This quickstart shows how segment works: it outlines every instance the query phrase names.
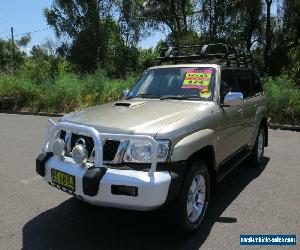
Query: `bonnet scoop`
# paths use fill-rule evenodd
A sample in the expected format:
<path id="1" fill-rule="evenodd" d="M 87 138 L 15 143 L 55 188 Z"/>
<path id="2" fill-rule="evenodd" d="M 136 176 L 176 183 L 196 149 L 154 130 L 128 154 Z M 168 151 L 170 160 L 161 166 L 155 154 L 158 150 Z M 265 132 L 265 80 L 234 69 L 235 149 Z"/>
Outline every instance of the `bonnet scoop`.
<path id="1" fill-rule="evenodd" d="M 125 107 L 132 108 L 143 105 L 145 102 L 145 101 L 129 102 L 123 101 L 119 101 L 114 104 L 113 105 L 113 106 L 120 107 Z"/>

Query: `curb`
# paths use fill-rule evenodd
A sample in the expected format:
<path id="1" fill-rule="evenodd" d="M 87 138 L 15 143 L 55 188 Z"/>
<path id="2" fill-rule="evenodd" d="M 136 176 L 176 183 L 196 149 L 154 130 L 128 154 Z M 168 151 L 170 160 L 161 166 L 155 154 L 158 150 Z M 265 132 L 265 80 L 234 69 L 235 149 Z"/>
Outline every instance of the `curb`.
<path id="1" fill-rule="evenodd" d="M 300 131 L 300 126 L 294 125 L 296 126 L 292 125 L 288 125 L 276 124 L 269 124 L 268 127 L 272 129 L 290 130 L 293 131 Z"/>
<path id="2" fill-rule="evenodd" d="M 65 114 L 55 113 L 39 112 L 22 111 L 12 111 L 0 110 L 0 113 L 11 114 L 28 115 L 42 116 L 51 117 L 61 117 Z"/>

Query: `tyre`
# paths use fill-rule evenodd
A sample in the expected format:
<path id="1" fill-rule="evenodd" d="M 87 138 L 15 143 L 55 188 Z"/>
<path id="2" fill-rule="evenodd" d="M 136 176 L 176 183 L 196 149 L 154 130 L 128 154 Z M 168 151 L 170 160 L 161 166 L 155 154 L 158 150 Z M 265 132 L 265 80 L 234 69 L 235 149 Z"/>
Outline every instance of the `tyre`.
<path id="1" fill-rule="evenodd" d="M 184 181 L 183 186 L 179 195 L 175 201 L 169 209 L 173 210 L 173 221 L 176 225 L 176 231 L 185 234 L 194 231 L 198 229 L 203 219 L 207 209 L 209 201 L 210 195 L 210 177 L 208 169 L 206 163 L 198 160 L 191 162 L 192 165 Z"/>
<path id="2" fill-rule="evenodd" d="M 249 158 L 250 162 L 255 166 L 259 166 L 262 161 L 264 153 L 265 139 L 265 131 L 263 127 L 260 127 L 258 131 L 258 132 L 255 144 L 252 150 L 252 152 Z"/>

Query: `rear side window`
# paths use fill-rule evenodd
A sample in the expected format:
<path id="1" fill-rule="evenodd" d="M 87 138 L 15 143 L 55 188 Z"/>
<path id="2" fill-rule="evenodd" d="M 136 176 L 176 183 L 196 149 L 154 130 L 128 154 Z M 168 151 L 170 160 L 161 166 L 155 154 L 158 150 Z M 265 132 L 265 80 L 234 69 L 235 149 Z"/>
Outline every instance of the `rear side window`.
<path id="1" fill-rule="evenodd" d="M 220 93 L 221 101 L 223 101 L 226 94 L 230 92 L 234 92 L 237 91 L 235 81 L 234 75 L 232 70 L 230 69 L 222 69 L 221 74 L 221 80 Z"/>
<path id="2" fill-rule="evenodd" d="M 254 96 L 255 94 L 251 78 L 251 71 L 247 70 L 234 70 L 234 72 L 237 83 L 238 88 L 240 92 L 242 92 L 244 98 L 248 98 Z"/>

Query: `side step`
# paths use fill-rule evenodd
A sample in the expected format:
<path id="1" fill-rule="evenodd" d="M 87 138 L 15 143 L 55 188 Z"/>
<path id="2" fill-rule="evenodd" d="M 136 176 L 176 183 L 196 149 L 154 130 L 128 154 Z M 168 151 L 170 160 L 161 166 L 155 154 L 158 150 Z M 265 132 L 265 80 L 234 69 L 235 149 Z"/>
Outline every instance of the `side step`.
<path id="1" fill-rule="evenodd" d="M 225 162 L 221 164 L 218 170 L 217 175 L 217 183 L 218 183 L 222 180 L 236 167 L 245 159 L 250 155 L 252 151 L 249 149 L 245 147 L 240 150 L 227 159 L 225 159 Z"/>

